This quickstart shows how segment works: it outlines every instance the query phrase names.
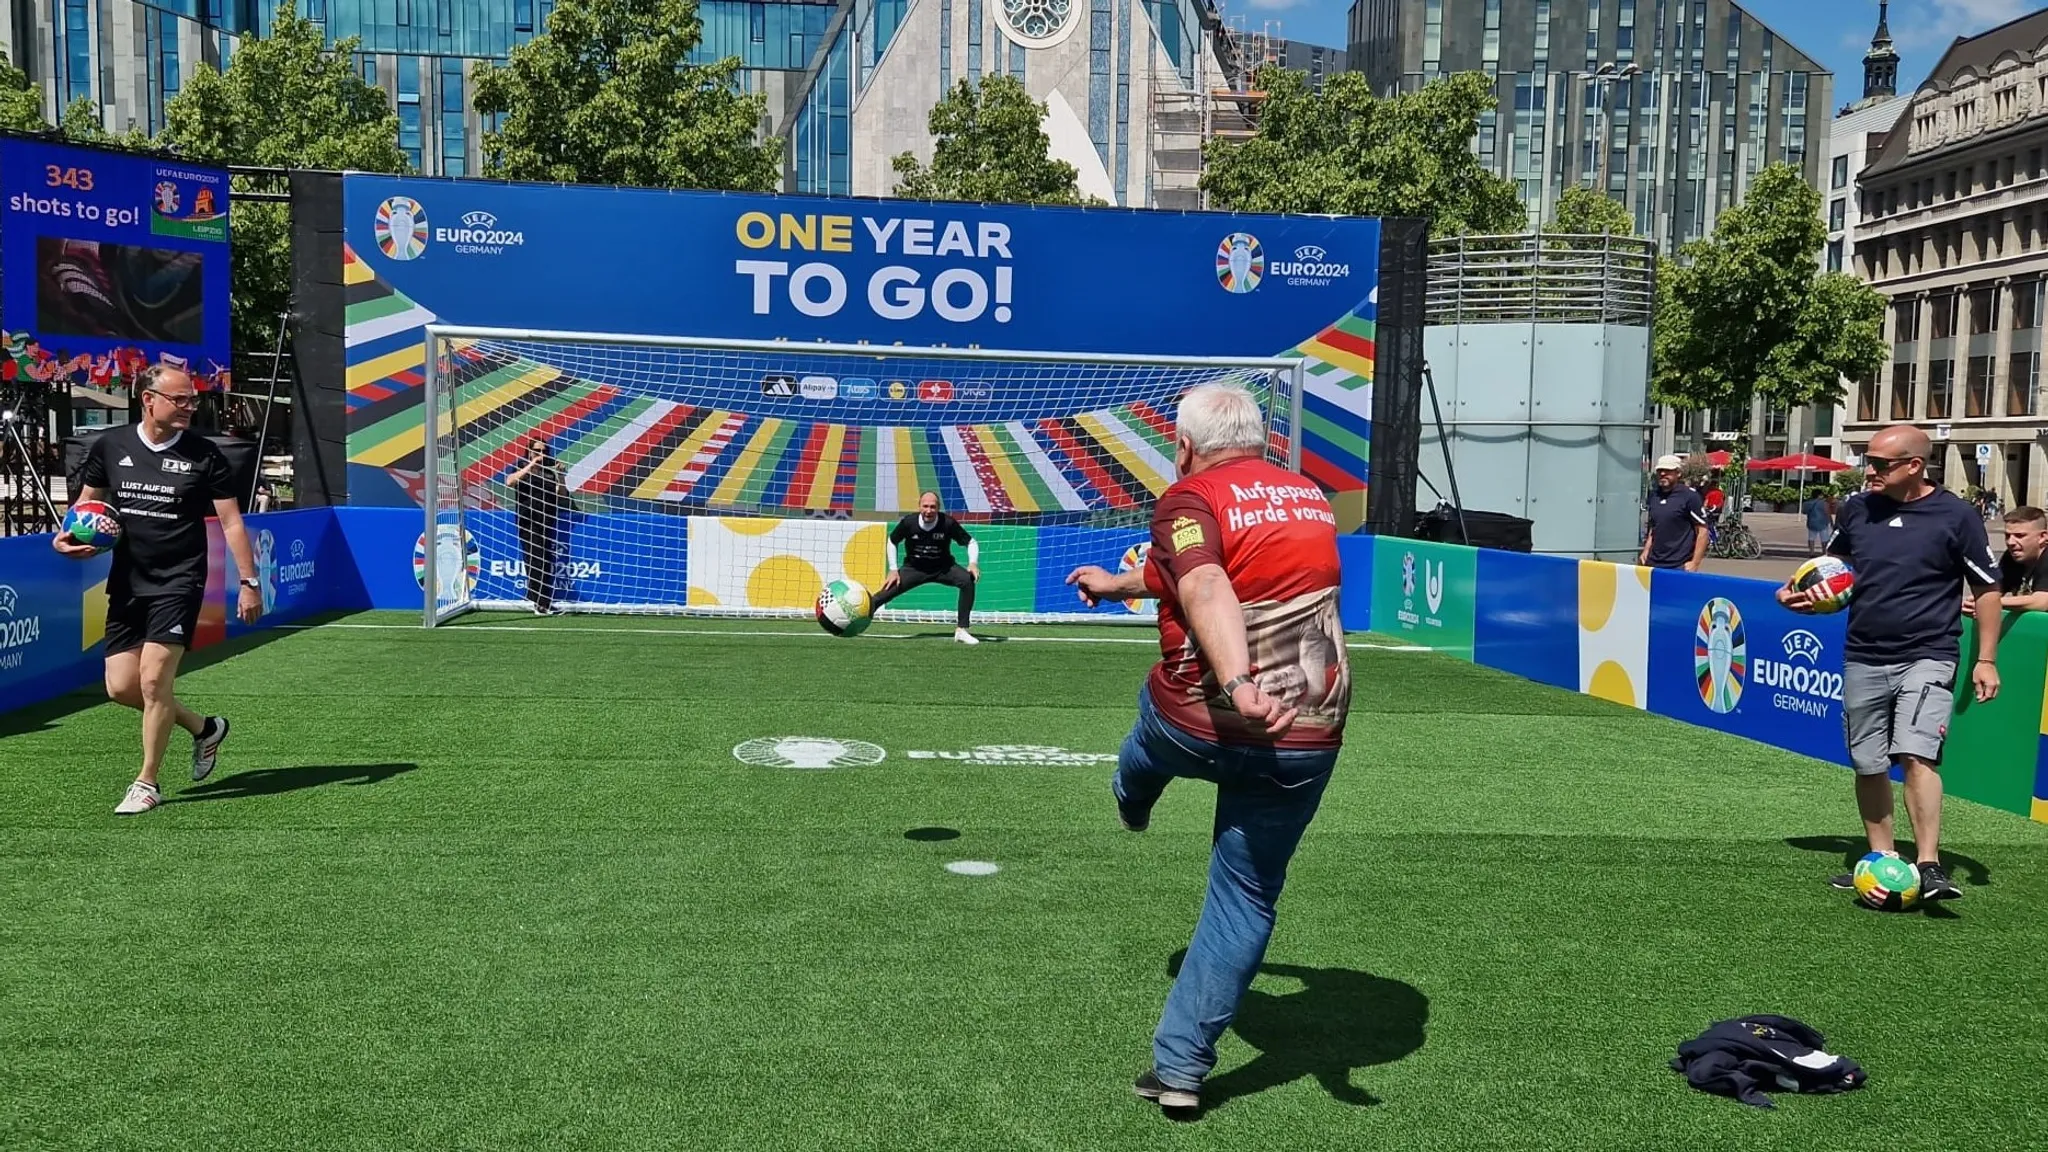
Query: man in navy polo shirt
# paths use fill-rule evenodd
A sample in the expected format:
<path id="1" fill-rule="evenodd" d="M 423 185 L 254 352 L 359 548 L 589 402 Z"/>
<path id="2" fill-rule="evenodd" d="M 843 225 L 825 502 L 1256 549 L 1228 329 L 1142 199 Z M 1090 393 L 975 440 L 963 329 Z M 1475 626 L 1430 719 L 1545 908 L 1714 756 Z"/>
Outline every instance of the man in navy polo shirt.
<path id="1" fill-rule="evenodd" d="M 1677 455 L 1667 454 L 1657 460 L 1655 466 L 1655 488 L 1646 501 L 1649 523 L 1649 530 L 1639 556 L 1639 566 L 1697 571 L 1708 546 L 1708 530 L 1703 501 L 1697 491 L 1679 482 L 1683 462 Z"/>
<path id="2" fill-rule="evenodd" d="M 1977 510 L 1961 498 L 1928 482 L 1925 468 L 1934 448 L 1925 433 L 1910 425 L 1894 425 L 1875 434 L 1865 454 L 1866 489 L 1843 501 L 1827 551 L 1848 561 L 1856 573 L 1856 591 L 1849 605 L 1843 692 L 1846 738 L 1856 778 L 1857 799 L 1871 851 L 1895 852 L 1891 763 L 1903 764 L 1907 807 L 1915 838 L 1924 899 L 1944 900 L 1962 895 L 1938 860 L 1942 791 L 1939 766 L 1952 709 L 1961 631 L 1957 591 L 1967 585 L 1981 619 L 1997 619 L 2000 589 L 1998 563 Z M 1979 628 L 1970 679 L 1977 702 L 1993 700 L 2000 687 L 1995 660 L 2000 628 Z M 1795 611 L 1811 612 L 1812 598 L 1788 584 L 1777 591 L 1778 601 Z M 1832 879 L 1836 888 L 1852 888 L 1849 873 Z"/>

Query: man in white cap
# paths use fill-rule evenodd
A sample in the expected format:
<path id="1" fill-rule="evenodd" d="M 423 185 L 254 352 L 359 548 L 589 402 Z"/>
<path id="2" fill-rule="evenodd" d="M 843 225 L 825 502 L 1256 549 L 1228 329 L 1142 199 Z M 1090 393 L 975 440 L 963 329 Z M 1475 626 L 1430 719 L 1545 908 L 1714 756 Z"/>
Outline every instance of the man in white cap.
<path id="1" fill-rule="evenodd" d="M 1680 482 L 1683 461 L 1676 454 L 1666 454 L 1655 460 L 1655 485 L 1646 502 L 1649 526 L 1638 560 L 1640 566 L 1697 571 L 1708 547 L 1708 530 L 1703 500 L 1698 492 Z"/>

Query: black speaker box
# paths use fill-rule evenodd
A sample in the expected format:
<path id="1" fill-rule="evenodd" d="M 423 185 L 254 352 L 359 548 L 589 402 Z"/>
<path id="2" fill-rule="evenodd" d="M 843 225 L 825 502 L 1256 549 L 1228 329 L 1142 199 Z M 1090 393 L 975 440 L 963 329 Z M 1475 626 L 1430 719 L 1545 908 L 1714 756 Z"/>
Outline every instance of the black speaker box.
<path id="1" fill-rule="evenodd" d="M 1417 517 L 1415 538 L 1446 543 L 1465 543 L 1468 534 L 1471 546 L 1526 553 L 1532 552 L 1532 521 L 1507 514 L 1466 509 L 1462 512 L 1463 530 L 1461 534 L 1459 511 L 1448 505 L 1440 506 Z"/>

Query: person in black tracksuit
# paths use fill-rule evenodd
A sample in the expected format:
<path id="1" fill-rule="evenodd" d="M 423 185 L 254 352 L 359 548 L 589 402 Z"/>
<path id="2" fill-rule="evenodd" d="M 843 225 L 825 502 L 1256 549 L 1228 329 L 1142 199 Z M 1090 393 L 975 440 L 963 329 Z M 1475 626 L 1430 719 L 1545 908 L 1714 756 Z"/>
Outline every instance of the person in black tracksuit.
<path id="1" fill-rule="evenodd" d="M 957 622 L 954 640 L 969 645 L 980 643 L 968 629 L 979 577 L 978 544 L 962 525 L 940 509 L 938 496 L 933 492 L 921 493 L 919 513 L 903 517 L 889 534 L 891 570 L 871 604 L 876 613 L 887 603 L 911 589 L 933 581 L 959 589 Z M 969 550 L 965 568 L 955 560 L 951 547 L 957 543 Z M 896 567 L 896 545 L 905 545 L 902 567 Z"/>
<path id="2" fill-rule="evenodd" d="M 536 438 L 529 442 L 529 455 L 523 466 L 508 476 L 506 481 L 515 496 L 516 522 L 526 580 L 527 595 L 537 615 L 553 614 L 556 610 L 558 556 L 563 516 L 569 503 L 564 473 L 545 439 Z"/>

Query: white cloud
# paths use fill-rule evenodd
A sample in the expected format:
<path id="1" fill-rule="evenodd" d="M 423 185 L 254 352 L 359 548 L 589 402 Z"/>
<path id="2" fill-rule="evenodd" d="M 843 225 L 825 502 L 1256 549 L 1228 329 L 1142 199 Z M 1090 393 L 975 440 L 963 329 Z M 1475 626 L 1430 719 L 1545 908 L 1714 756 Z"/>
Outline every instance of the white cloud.
<path id="1" fill-rule="evenodd" d="M 1910 51 L 1939 52 L 1959 37 L 1971 37 L 2013 20 L 2033 9 L 2034 5 L 2027 0 L 1917 0 L 1909 6 L 1894 3 L 1890 21 L 1895 40 L 1902 53 Z"/>

